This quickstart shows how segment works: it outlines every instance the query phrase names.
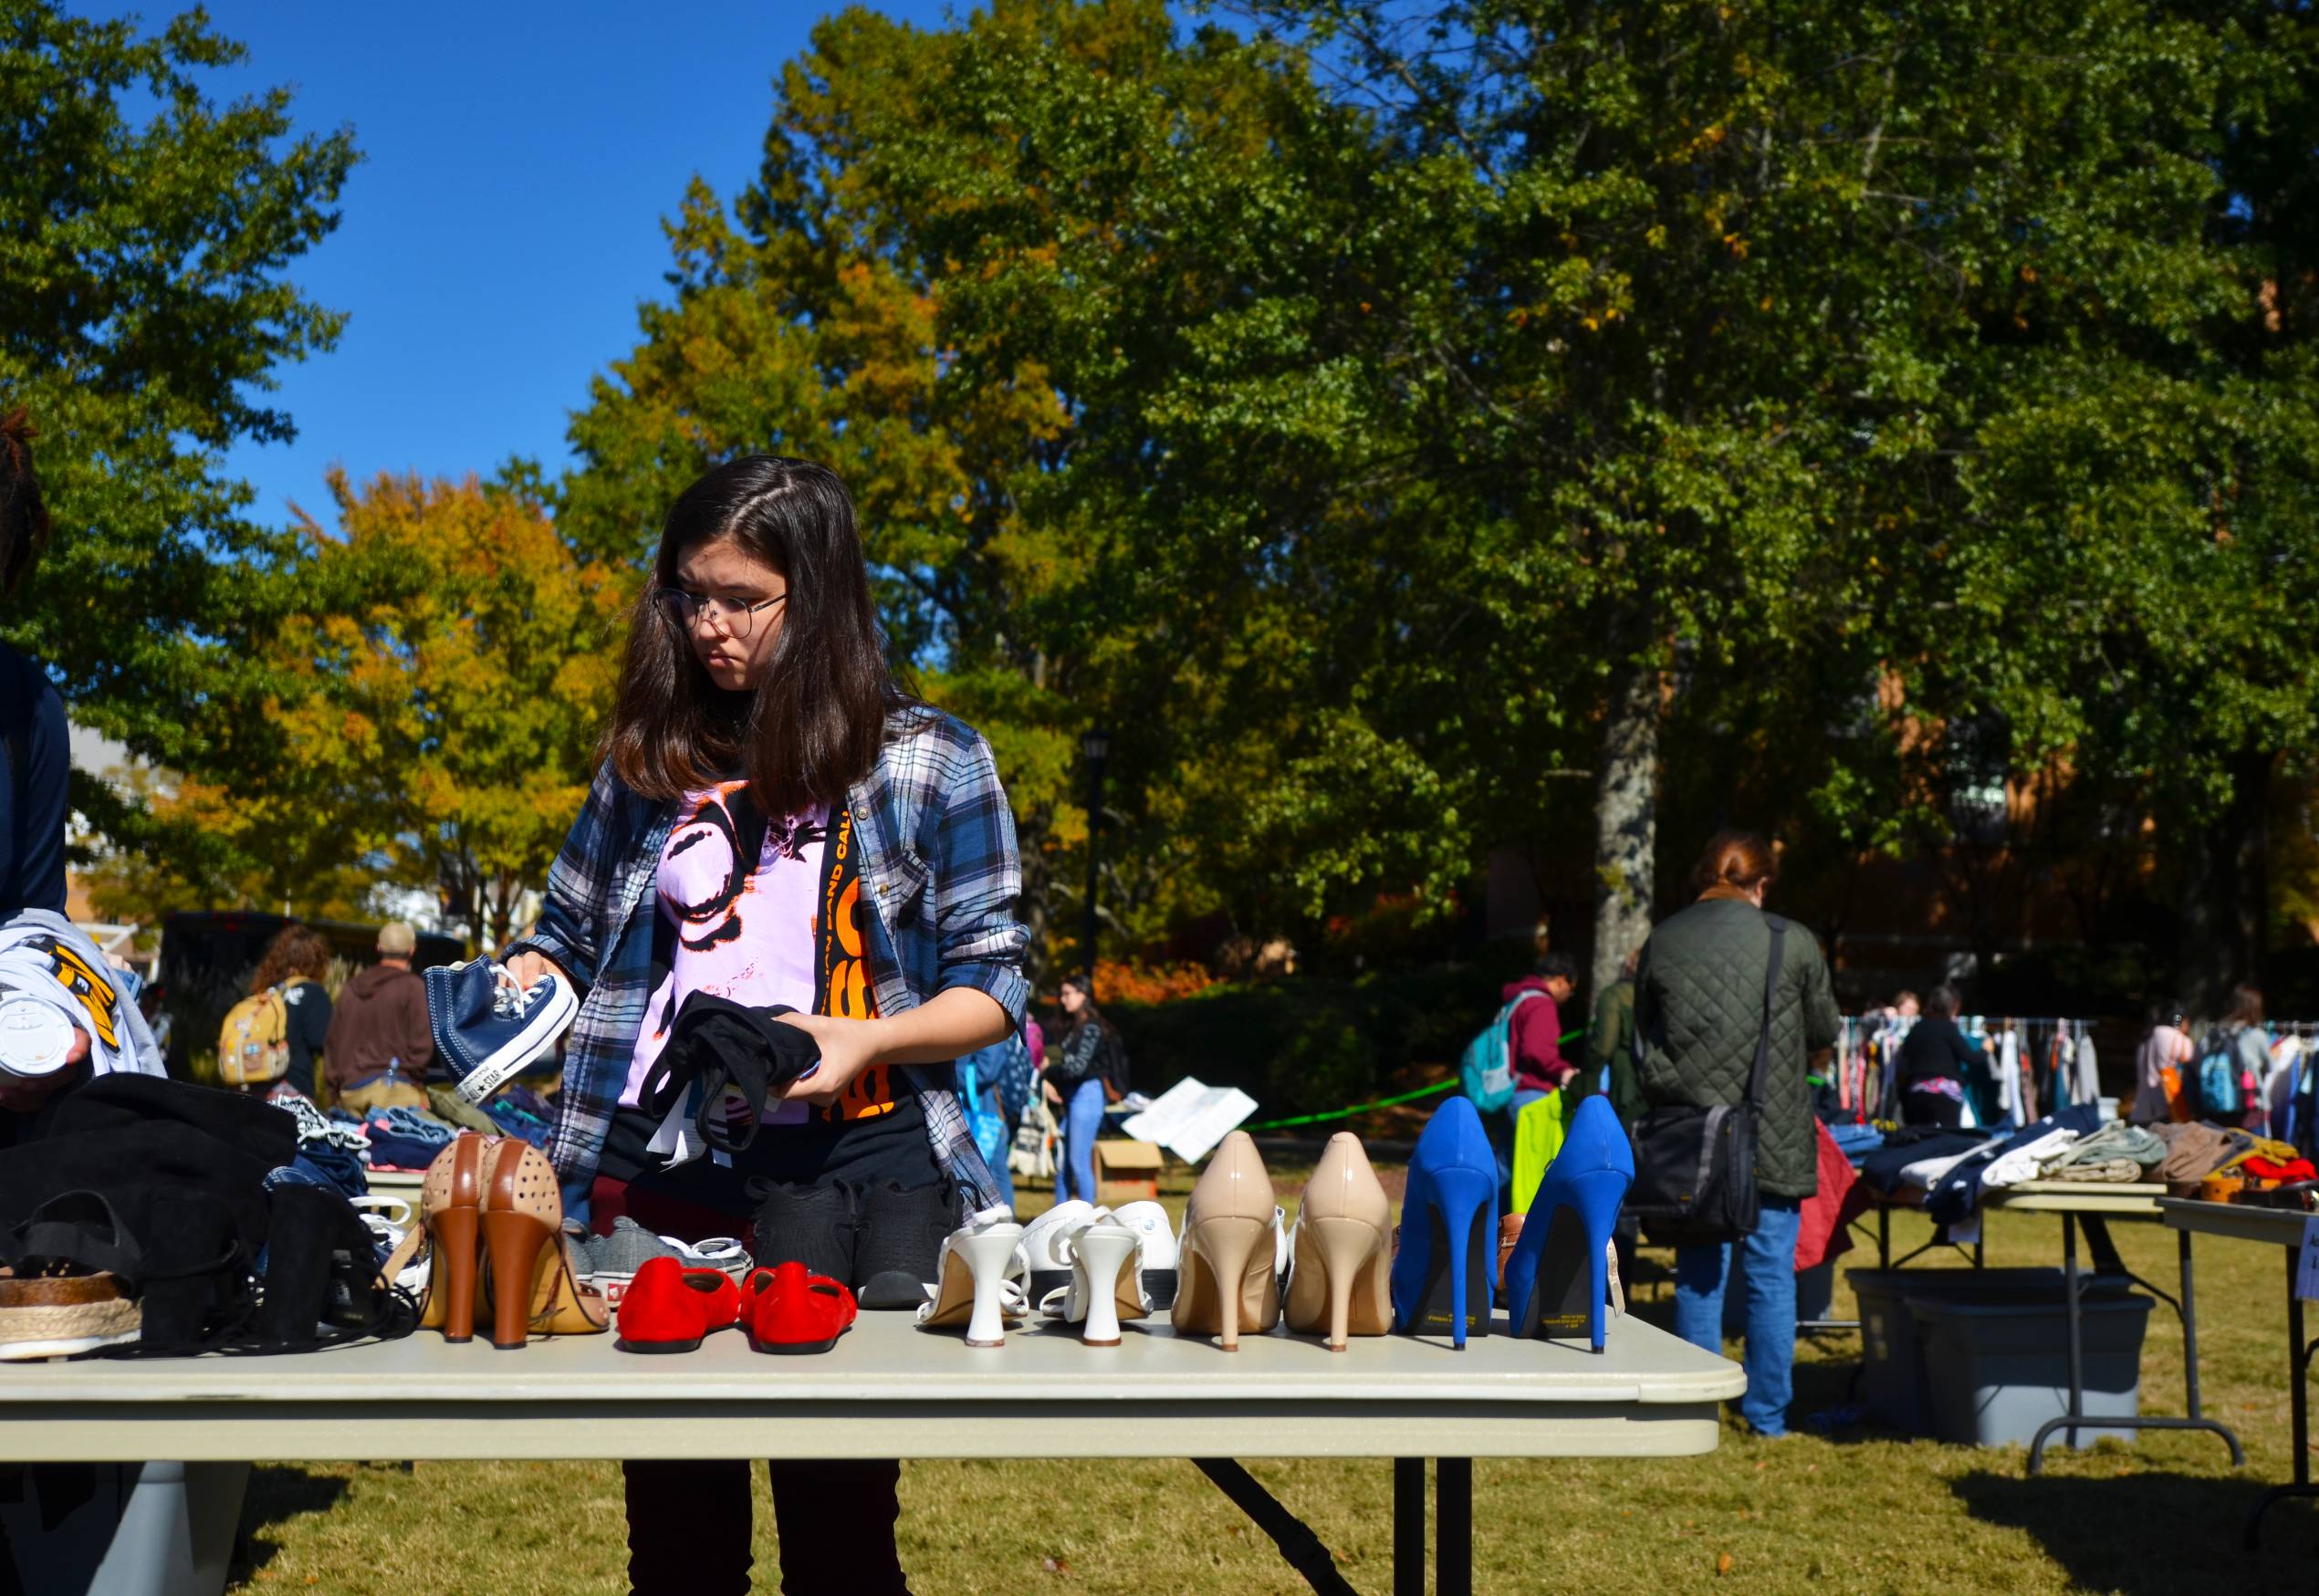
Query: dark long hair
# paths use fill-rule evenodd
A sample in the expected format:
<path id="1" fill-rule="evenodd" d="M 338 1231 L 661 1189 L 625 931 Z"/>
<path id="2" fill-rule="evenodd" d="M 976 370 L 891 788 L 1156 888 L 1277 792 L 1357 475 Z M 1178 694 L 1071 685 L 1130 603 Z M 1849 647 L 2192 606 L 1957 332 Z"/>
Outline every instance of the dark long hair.
<path id="1" fill-rule="evenodd" d="M 330 946 L 319 932 L 302 923 L 293 923 L 280 930 L 266 946 L 249 988 L 254 995 L 284 984 L 288 976 L 295 975 L 319 981 L 327 974 L 330 958 Z"/>
<path id="2" fill-rule="evenodd" d="M 1076 1015 L 1067 1017 L 1070 1022 L 1062 1039 L 1067 1041 L 1082 1027 L 1092 1025 L 1101 1033 L 1115 1035 L 1115 1029 L 1096 1004 L 1089 983 L 1084 976 L 1074 975 L 1064 977 L 1059 986 L 1077 989 L 1084 995 L 1084 1002 Z"/>
<path id="3" fill-rule="evenodd" d="M 668 511 L 652 572 L 654 588 L 674 587 L 678 562 L 687 549 L 725 538 L 784 577 L 789 593 L 773 653 L 753 691 L 726 694 L 712 683 L 681 627 L 646 590 L 634 606 L 617 706 L 601 751 L 622 783 L 643 797 L 668 801 L 738 773 L 746 776 L 761 813 L 778 817 L 841 801 L 849 787 L 870 772 L 883 744 L 888 712 L 905 701 L 894 684 L 872 601 L 852 504 L 839 478 L 825 466 L 789 457 L 751 454 L 718 466 L 691 484 Z"/>

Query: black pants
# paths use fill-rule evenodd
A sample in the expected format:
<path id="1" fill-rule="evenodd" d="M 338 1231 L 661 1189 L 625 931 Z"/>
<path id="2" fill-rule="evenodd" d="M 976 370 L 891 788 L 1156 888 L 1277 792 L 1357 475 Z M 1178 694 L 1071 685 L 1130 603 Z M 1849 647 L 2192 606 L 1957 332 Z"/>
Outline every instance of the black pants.
<path id="1" fill-rule="evenodd" d="M 1959 1128 L 1963 1109 L 1962 1101 L 1941 1093 L 1904 1090 L 1902 1096 L 1902 1123 L 1911 1125 L 1930 1125 L 1951 1131 Z"/>
<path id="2" fill-rule="evenodd" d="M 747 1462 L 715 1461 L 631 1461 L 623 1464 L 630 1551 L 629 1578 L 632 1596 L 747 1596 L 750 1590 L 752 1505 Z M 785 1596 L 824 1596 L 834 1591 L 873 1596 L 909 1596 L 894 1542 L 900 1466 L 895 1461 L 774 1460 L 768 1464 Z"/>

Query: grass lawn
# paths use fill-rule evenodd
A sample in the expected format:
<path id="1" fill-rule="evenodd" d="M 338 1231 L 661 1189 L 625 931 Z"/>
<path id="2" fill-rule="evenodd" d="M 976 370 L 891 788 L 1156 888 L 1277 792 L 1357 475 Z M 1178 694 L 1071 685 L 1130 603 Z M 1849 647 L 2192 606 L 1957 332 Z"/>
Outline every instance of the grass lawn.
<path id="1" fill-rule="evenodd" d="M 1664 1461 L 1478 1462 L 1476 1466 L 1477 1589 L 1657 1596 L 1669 1590 L 2037 1592 L 2093 1591 L 2168 1596 L 2260 1580 L 2271 1588 L 2305 1590 L 2319 1549 L 2319 1518 L 2309 1504 L 2284 1503 L 2269 1515 L 2262 1554 L 2239 1550 L 2241 1519 L 2262 1490 L 2290 1474 L 2281 1248 L 2203 1237 L 2197 1246 L 2206 1411 L 2237 1429 L 2249 1458 L 2240 1472 L 2213 1435 L 2147 1432 L 2134 1449 L 2106 1439 L 2077 1455 L 2052 1453 L 2043 1477 L 2026 1478 L 2022 1449 L 1983 1451 L 1895 1439 L 1861 1427 L 1812 1434 L 1800 1421 L 1842 1403 L 1859 1351 L 1855 1336 L 1800 1347 L 1794 1436 L 1774 1444 L 1750 1439 L 1730 1418 L 1717 1453 Z M 613 1464 L 456 1464 L 266 1466 L 255 1473 L 244 1526 L 250 1558 L 234 1591 L 444 1596 L 622 1591 L 625 1554 L 619 1468 Z M 1281 1593 L 1305 1591 L 1271 1547 L 1187 1462 L 909 1464 L 903 1473 L 902 1557 L 919 1592 Z M 1377 1593 L 1390 1588 L 1390 1465 L 1382 1461 L 1254 1463 L 1253 1472 L 1329 1544 L 1353 1585 Z M 2179 1323 L 2162 1304 L 2151 1315 L 2143 1361 L 2143 1412 L 2183 1411 Z M 2052 1215 L 1994 1215 L 1987 1226 L 1990 1265 L 2057 1265 L 2060 1221 Z M 2176 1278 L 2173 1233 L 2136 1223 L 2112 1226 L 2129 1267 L 2164 1286 Z M 1632 1311 L 1667 1323 L 1663 1254 L 1645 1251 Z M 769 1502 L 757 1512 L 759 1589 L 778 1589 Z M 1895 1219 L 1896 1251 L 1917 1244 L 1923 1220 Z M 1274 1172 L 1290 1206 L 1301 1172 Z"/>

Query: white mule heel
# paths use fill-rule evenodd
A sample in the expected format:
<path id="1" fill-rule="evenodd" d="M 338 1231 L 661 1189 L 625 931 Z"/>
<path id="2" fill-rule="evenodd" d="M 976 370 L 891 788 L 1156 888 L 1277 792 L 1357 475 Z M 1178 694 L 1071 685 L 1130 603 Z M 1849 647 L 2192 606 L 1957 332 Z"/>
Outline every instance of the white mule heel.
<path id="1" fill-rule="evenodd" d="M 1114 1222 L 1102 1222 L 1081 1228 L 1072 1237 L 1074 1269 L 1067 1318 L 1083 1319 L 1082 1340 L 1089 1346 L 1117 1346 L 1122 1340 L 1121 1320 L 1123 1310 L 1130 1317 L 1139 1318 L 1148 1311 L 1137 1271 L 1128 1267 L 1140 1252 L 1141 1236 L 1135 1230 Z"/>
<path id="2" fill-rule="evenodd" d="M 1007 1319 L 1021 1319 L 1029 1307 L 1018 1278 L 1024 1270 L 1019 1250 L 1024 1229 L 1002 1207 L 984 1211 L 944 1240 L 933 1297 L 918 1310 L 917 1322 L 929 1329 L 943 1329 L 965 1322 L 966 1345 L 978 1348 L 1003 1347 Z"/>

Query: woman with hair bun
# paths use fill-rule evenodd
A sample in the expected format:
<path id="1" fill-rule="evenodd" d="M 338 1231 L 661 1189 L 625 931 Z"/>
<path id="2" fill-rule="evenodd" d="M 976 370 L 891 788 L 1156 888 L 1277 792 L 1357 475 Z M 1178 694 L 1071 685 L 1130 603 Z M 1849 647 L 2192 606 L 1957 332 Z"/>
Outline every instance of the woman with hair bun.
<path id="1" fill-rule="evenodd" d="M 1765 1016 L 1764 997 L 1774 923 L 1762 905 L 1778 867 L 1769 842 L 1753 833 L 1722 831 L 1710 840 L 1695 874 L 1698 900 L 1656 926 L 1645 949 L 1635 1000 L 1640 1088 L 1649 1107 L 1737 1106 L 1746 1096 Z M 1758 1131 L 1759 1224 L 1735 1246 L 1749 1289 L 1741 1414 L 1759 1435 L 1781 1436 L 1791 1393 L 1796 1300 L 1794 1265 L 1802 1201 L 1816 1193 L 1816 1132 L 1806 1077 L 1809 1056 L 1833 1045 L 1839 1028 L 1829 974 L 1816 939 L 1802 928 L 1781 922 L 1781 965 L 1769 1017 L 1771 1045 Z M 1736 1249 L 1728 1242 L 1677 1248 L 1675 1327 L 1685 1340 L 1720 1352 L 1723 1297 Z"/>

